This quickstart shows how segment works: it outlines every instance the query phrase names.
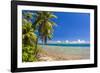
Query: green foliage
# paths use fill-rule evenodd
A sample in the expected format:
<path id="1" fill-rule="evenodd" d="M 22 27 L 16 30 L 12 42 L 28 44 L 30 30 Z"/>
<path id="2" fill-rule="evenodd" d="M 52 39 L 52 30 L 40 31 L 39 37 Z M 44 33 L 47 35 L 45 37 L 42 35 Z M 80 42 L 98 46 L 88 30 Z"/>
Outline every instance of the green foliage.
<path id="1" fill-rule="evenodd" d="M 28 20 L 30 20 L 32 18 L 33 14 L 34 13 L 28 12 L 24 13 L 23 14 L 24 18 Z"/>
<path id="2" fill-rule="evenodd" d="M 25 62 L 31 62 L 39 60 L 35 57 L 34 52 L 35 52 L 34 49 L 35 51 L 34 47 L 28 46 L 23 46 L 22 51 L 22 61 Z"/>
<path id="3" fill-rule="evenodd" d="M 26 19 L 22 19 L 24 20 L 22 27 L 22 39 L 24 44 L 32 44 L 36 42 L 37 37 L 35 33 L 34 34 L 34 29 L 32 27 L 32 23 L 27 21 Z"/>
<path id="4" fill-rule="evenodd" d="M 55 18 L 57 18 L 52 12 L 40 11 L 38 12 L 37 13 L 36 22 L 35 23 L 36 27 L 34 28 L 40 28 L 38 29 L 37 30 L 39 34 L 40 39 L 41 37 L 42 42 L 46 44 L 47 40 L 50 39 L 48 40 L 52 39 L 53 31 L 53 26 L 57 25 L 50 19 Z"/>
<path id="5" fill-rule="evenodd" d="M 43 43 L 46 43 L 48 39 L 50 40 L 53 36 L 52 37 L 53 33 L 53 26 L 57 25 L 50 19 L 54 18 L 58 18 L 51 12 L 39 11 L 34 13 L 30 12 L 27 12 L 23 13 L 22 26 L 22 61 L 25 62 L 29 62 L 38 61 L 37 53 L 38 54 L 39 52 L 43 52 L 40 48 L 39 46 L 38 48 L 38 38 L 42 40 Z M 31 22 L 31 20 L 33 17 L 34 15 L 34 23 Z M 37 35 L 35 31 L 37 31 L 38 35 Z"/>
<path id="6" fill-rule="evenodd" d="M 34 55 L 35 49 L 35 47 L 36 43 L 35 45 L 37 37 L 35 33 L 34 32 L 34 28 L 32 26 L 32 22 L 31 22 L 28 20 L 32 18 L 32 14 L 28 12 L 29 13 L 25 13 L 23 14 L 24 18 L 21 20 L 23 20 L 22 23 L 23 23 L 22 26 L 22 45 L 23 43 L 22 50 L 22 61 L 25 62 L 30 62 L 37 61 L 37 57 Z"/>

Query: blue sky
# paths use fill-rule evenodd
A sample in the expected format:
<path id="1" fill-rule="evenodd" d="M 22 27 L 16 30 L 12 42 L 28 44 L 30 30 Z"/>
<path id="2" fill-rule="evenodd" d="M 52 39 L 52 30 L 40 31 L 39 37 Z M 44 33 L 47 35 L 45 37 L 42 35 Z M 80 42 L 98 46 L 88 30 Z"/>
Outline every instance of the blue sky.
<path id="1" fill-rule="evenodd" d="M 57 41 L 58 40 L 63 41 L 68 40 L 72 41 L 80 39 L 81 40 L 90 41 L 90 17 L 89 13 L 78 13 L 72 12 L 74 13 L 70 12 L 53 12 L 55 16 L 56 14 L 57 18 L 58 19 L 53 18 L 52 21 L 54 21 L 57 25 L 58 26 L 54 27 L 54 32 L 52 41 Z M 25 10 L 26 12 L 30 10 Z M 35 11 L 30 11 L 33 12 Z M 24 10 L 23 11 L 24 13 Z"/>
<path id="2" fill-rule="evenodd" d="M 54 14 L 59 18 L 55 19 L 51 19 L 56 22 L 57 26 L 55 27 L 54 28 L 54 35 L 52 36 L 54 36 L 52 40 L 56 40 L 54 41 L 58 40 L 62 41 L 67 40 L 71 40 L 71 41 L 79 39 L 81 40 L 90 41 L 90 17 L 89 13 L 78 13 L 64 12 L 54 12 Z"/>

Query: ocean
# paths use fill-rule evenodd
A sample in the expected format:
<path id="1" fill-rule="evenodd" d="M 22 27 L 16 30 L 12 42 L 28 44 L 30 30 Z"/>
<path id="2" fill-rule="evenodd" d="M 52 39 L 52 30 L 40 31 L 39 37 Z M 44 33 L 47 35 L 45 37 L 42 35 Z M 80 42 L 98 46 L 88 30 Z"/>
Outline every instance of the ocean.
<path id="1" fill-rule="evenodd" d="M 46 45 L 51 46 L 56 46 L 69 47 L 90 47 L 90 44 L 60 44 L 62 43 L 52 44 L 51 43 Z"/>

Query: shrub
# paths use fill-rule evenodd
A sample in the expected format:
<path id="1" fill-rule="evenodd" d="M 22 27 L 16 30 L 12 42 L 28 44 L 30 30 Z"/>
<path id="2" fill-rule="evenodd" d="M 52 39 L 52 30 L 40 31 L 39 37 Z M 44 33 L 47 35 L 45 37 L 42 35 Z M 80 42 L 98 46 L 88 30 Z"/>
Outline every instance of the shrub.
<path id="1" fill-rule="evenodd" d="M 22 61 L 25 62 L 31 62 L 39 60 L 35 57 L 34 53 L 35 51 L 34 52 L 35 48 L 34 46 L 23 46 L 22 49 Z"/>

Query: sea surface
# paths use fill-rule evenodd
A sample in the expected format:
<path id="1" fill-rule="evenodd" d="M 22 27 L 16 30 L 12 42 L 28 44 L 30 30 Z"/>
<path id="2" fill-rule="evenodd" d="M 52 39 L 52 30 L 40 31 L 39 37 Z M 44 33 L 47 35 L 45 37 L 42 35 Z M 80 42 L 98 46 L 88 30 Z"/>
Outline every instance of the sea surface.
<path id="1" fill-rule="evenodd" d="M 51 44 L 51 43 L 46 45 L 51 46 L 56 46 L 69 47 L 90 47 L 90 44 L 61 44 L 63 43 Z"/>

